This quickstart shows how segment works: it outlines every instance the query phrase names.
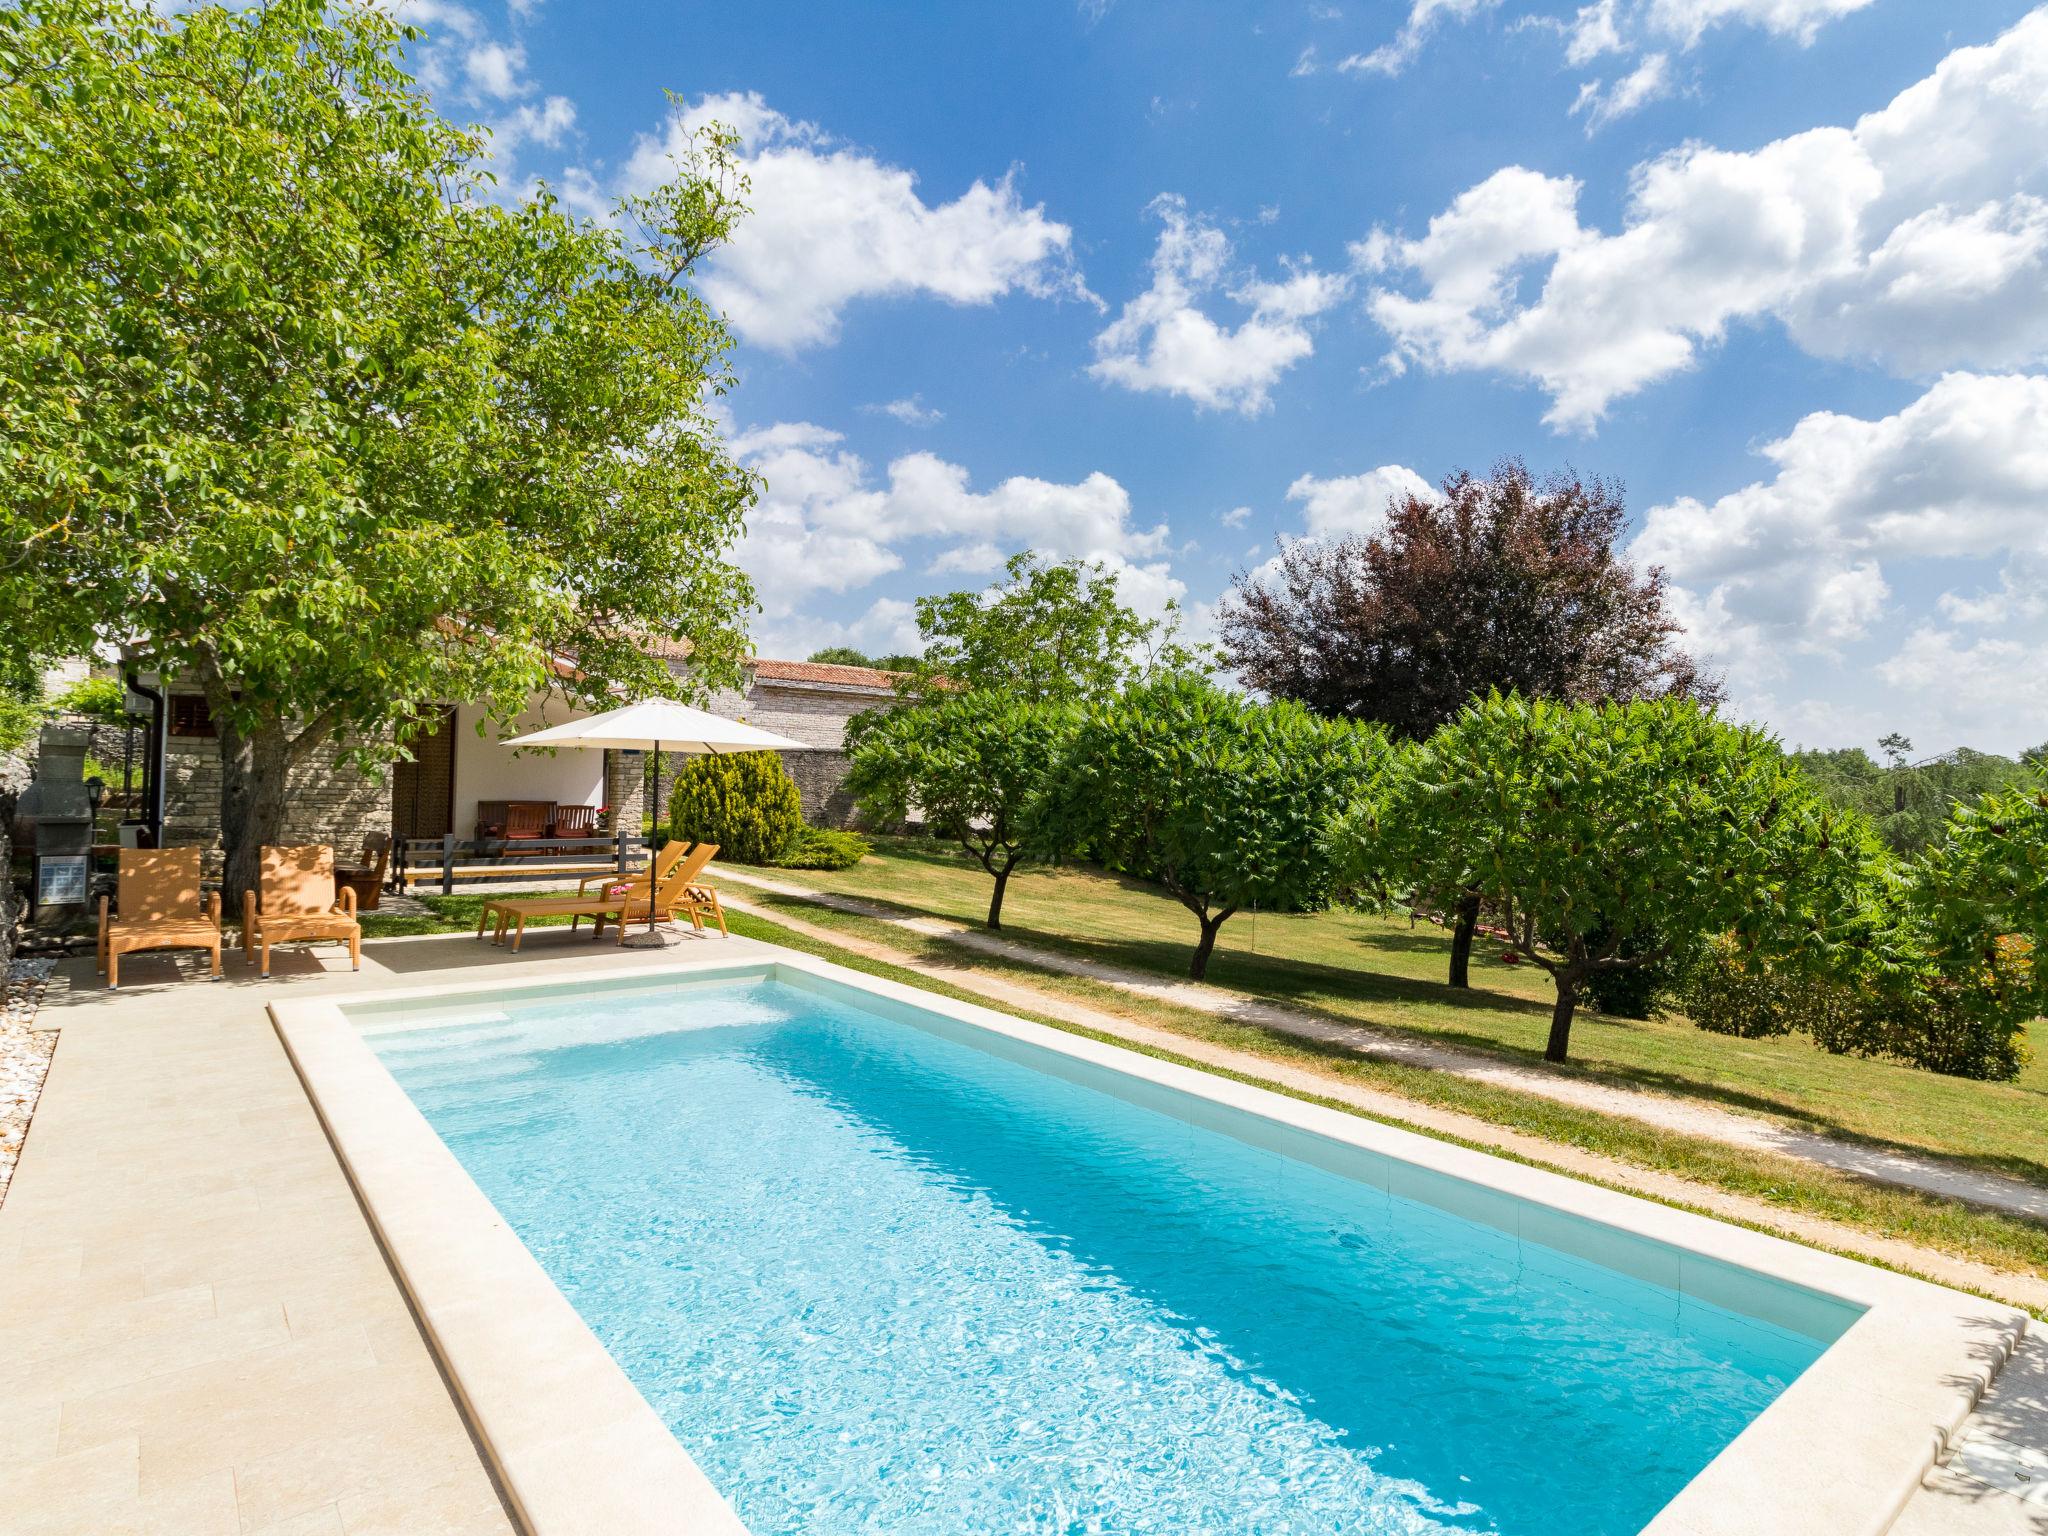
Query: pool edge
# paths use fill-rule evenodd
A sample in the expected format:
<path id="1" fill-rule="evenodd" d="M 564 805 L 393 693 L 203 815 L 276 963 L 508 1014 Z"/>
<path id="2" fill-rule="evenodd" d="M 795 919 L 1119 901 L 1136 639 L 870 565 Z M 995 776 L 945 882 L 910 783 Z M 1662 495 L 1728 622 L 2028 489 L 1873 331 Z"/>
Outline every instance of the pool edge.
<path id="1" fill-rule="evenodd" d="M 269 1015 L 373 1230 L 519 1523 L 532 1536 L 750 1536 L 740 1520 L 332 1000 L 272 1003 Z"/>
<path id="2" fill-rule="evenodd" d="M 758 958 L 690 960 L 634 972 L 629 984 L 794 971 L 965 1023 L 1669 1246 L 1860 1305 L 1866 1313 L 1662 1509 L 1644 1536 L 1883 1536 L 2027 1326 L 2020 1311 L 1780 1239 L 1058 1030 L 786 950 Z M 269 1014 L 480 1441 L 535 1536 L 587 1531 L 744 1536 L 741 1523 L 398 1086 L 343 1012 L 344 996 L 273 1002 Z M 528 985 L 470 982 L 379 992 L 381 1004 L 628 982 L 617 971 L 587 970 Z M 596 1412 L 574 1431 L 554 1427 L 561 1402 Z M 1598 1453 L 1598 1446 L 1560 1447 L 1560 1454 Z"/>

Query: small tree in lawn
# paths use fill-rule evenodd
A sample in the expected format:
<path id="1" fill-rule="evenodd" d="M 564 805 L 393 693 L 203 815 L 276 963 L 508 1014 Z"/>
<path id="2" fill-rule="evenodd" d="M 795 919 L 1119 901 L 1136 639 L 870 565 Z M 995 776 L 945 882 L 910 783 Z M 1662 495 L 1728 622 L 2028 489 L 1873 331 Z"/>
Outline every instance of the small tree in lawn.
<path id="1" fill-rule="evenodd" d="M 689 280 L 743 211 L 730 134 L 702 133 L 665 183 L 600 222 L 571 217 L 545 188 L 511 199 L 492 183 L 484 137 L 444 122 L 402 67 L 407 34 L 382 6 L 282 0 L 256 7 L 154 8 L 117 0 L 22 0 L 0 16 L 0 422 L 0 631 L 7 646 L 55 654 L 120 643 L 148 670 L 197 678 L 219 732 L 228 888 L 254 886 L 259 845 L 281 839 L 290 771 L 323 749 L 378 767 L 455 697 L 510 720 L 544 689 L 607 708 L 619 689 L 671 691 L 674 679 L 643 643 L 648 634 L 686 639 L 704 686 L 737 680 L 752 589 L 727 558 L 757 487 L 723 448 L 711 406 L 729 385 L 728 334 Z"/>
<path id="2" fill-rule="evenodd" d="M 1290 701 L 1262 703 L 1185 674 L 1168 674 L 1087 711 L 1058 763 L 1045 810 L 1045 835 L 1062 848 L 1083 850 L 1112 867 L 1157 880 L 1197 917 L 1200 932 L 1188 973 L 1204 978 L 1222 923 L 1244 908 L 1313 911 L 1328 901 L 1332 883 L 1329 832 L 1365 792 L 1384 754 L 1385 738 L 1374 726 L 1325 719 Z"/>
<path id="3" fill-rule="evenodd" d="M 960 844 L 991 875 L 994 884 L 986 921 L 989 928 L 999 930 L 1006 885 L 1013 871 L 1035 851 L 1038 807 L 1073 721 L 1067 706 L 1030 701 L 1006 691 L 939 692 L 928 702 L 891 711 L 873 711 L 856 719 L 851 735 L 851 766 L 846 784 L 867 814 L 886 821 L 901 821 L 914 805 L 933 829 Z"/>
<path id="4" fill-rule="evenodd" d="M 1272 696 L 1293 698 L 1326 715 L 1379 721 L 1399 739 L 1422 740 L 1490 691 L 1581 702 L 1683 696 L 1712 704 L 1720 689 L 1677 643 L 1680 625 L 1668 610 L 1662 573 L 1635 569 L 1617 547 L 1628 524 L 1619 485 L 1564 473 L 1538 479 L 1519 460 L 1506 460 L 1482 478 L 1462 471 L 1444 480 L 1440 494 L 1392 498 L 1379 531 L 1335 541 L 1303 539 L 1284 547 L 1271 569 L 1239 576 L 1224 607 L 1222 629 L 1226 661 L 1248 684 Z M 1428 893 L 1431 904 L 1455 917 L 1449 984 L 1465 987 L 1480 898 L 1469 886 Z"/>
<path id="5" fill-rule="evenodd" d="M 1469 883 L 1504 910 L 1515 947 L 1551 975 L 1557 992 L 1545 1058 L 1565 1061 L 1575 1009 L 1592 974 L 1660 962 L 1717 933 L 1786 954 L 1824 952 L 1846 941 L 1845 923 L 1865 910 L 1865 886 L 1877 845 L 1862 819 L 1832 807 L 1807 785 L 1767 734 L 1718 722 L 1689 700 L 1570 706 L 1495 694 L 1472 705 L 1404 760 L 1355 829 L 1354 871 L 1376 872 L 1396 892 Z"/>
<path id="6" fill-rule="evenodd" d="M 1077 560 L 1051 562 L 1028 550 L 1009 558 L 1002 579 L 988 588 L 921 597 L 915 607 L 925 650 L 917 675 L 905 682 L 905 692 L 929 693 L 937 678 L 958 689 L 1004 691 L 1029 701 L 1105 698 L 1126 684 L 1157 671 L 1195 669 L 1203 662 L 1202 650 L 1179 642 L 1179 614 L 1172 607 L 1162 620 L 1145 619 L 1123 603 L 1116 573 L 1100 563 Z"/>

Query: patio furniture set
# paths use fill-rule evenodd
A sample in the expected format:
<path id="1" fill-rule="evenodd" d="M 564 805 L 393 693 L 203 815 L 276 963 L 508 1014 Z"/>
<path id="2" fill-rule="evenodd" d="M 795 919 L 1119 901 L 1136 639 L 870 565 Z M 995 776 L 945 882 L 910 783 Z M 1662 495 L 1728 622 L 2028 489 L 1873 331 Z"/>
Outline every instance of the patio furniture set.
<path id="1" fill-rule="evenodd" d="M 149 949 L 197 949 L 209 952 L 211 978 L 222 977 L 223 897 L 220 891 L 203 892 L 199 847 L 119 851 L 116 898 L 100 897 L 98 961 L 110 989 L 118 987 L 121 955 Z M 528 917 L 570 915 L 572 933 L 584 915 L 593 918 L 598 938 L 608 922 L 616 924 L 621 943 L 630 920 L 671 921 L 686 915 L 699 933 L 710 916 L 724 936 L 727 930 L 717 890 L 700 879 L 718 845 L 669 843 L 644 869 L 586 876 L 576 896 L 506 899 L 486 906 L 485 919 L 496 916 L 496 943 L 511 926 L 516 953 Z M 360 969 L 361 930 L 354 868 L 336 866 L 331 845 L 264 846 L 260 857 L 259 889 L 244 891 L 241 941 L 246 963 L 260 963 L 260 974 L 268 977 L 273 944 L 318 939 L 347 943 L 352 965 Z M 592 880 L 606 882 L 597 895 L 588 894 Z"/>

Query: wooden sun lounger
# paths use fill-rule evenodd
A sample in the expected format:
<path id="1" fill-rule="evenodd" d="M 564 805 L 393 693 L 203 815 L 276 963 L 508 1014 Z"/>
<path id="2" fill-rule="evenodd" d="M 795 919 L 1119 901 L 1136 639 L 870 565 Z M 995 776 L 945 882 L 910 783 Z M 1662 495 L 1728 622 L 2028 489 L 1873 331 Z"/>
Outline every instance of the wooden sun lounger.
<path id="1" fill-rule="evenodd" d="M 608 876 L 613 887 L 627 886 L 616 894 L 504 899 L 486 904 L 480 915 L 476 936 L 481 939 L 486 925 L 495 919 L 493 943 L 502 943 L 509 928 L 512 933 L 511 949 L 518 952 L 526 923 L 530 918 L 570 916 L 572 933 L 583 916 L 594 918 L 596 938 L 609 920 L 618 926 L 617 942 L 623 945 L 629 924 L 649 917 L 647 883 L 644 870 L 640 879 Z M 706 843 L 687 848 L 679 842 L 672 842 L 657 855 L 654 866 L 654 921 L 668 921 L 680 910 L 688 913 L 695 927 L 702 929 L 701 909 L 688 895 L 693 884 L 718 851 L 718 845 Z"/>
<path id="2" fill-rule="evenodd" d="M 302 940 L 335 940 L 347 943 L 353 968 L 360 969 L 361 928 L 356 916 L 356 892 L 352 886 L 337 886 L 331 845 L 280 847 L 265 845 L 262 850 L 259 878 L 261 898 L 256 891 L 245 891 L 243 931 L 245 962 L 256 958 L 255 949 L 260 945 L 261 975 L 268 977 L 272 944 Z"/>
<path id="3" fill-rule="evenodd" d="M 120 955 L 153 948 L 197 948 L 211 952 L 211 978 L 221 978 L 221 897 L 218 891 L 205 898 L 202 912 L 200 849 L 192 847 L 154 850 L 121 849 L 117 877 L 118 917 L 110 915 L 108 898 L 101 896 L 97 962 L 111 989 L 118 987 Z"/>

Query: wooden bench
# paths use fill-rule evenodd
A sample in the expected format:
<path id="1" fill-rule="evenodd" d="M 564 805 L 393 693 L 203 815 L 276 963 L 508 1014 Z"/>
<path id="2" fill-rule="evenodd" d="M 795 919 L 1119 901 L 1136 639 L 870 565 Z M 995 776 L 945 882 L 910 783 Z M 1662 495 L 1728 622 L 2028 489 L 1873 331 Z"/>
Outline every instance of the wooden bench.
<path id="1" fill-rule="evenodd" d="M 457 882 L 607 875 L 631 870 L 644 856 L 644 844 L 621 830 L 611 836 L 519 840 L 519 847 L 498 839 L 459 841 L 451 834 L 440 839 L 408 839 L 401 845 L 390 884 L 397 891 L 438 884 L 443 894 L 452 893 Z"/>

